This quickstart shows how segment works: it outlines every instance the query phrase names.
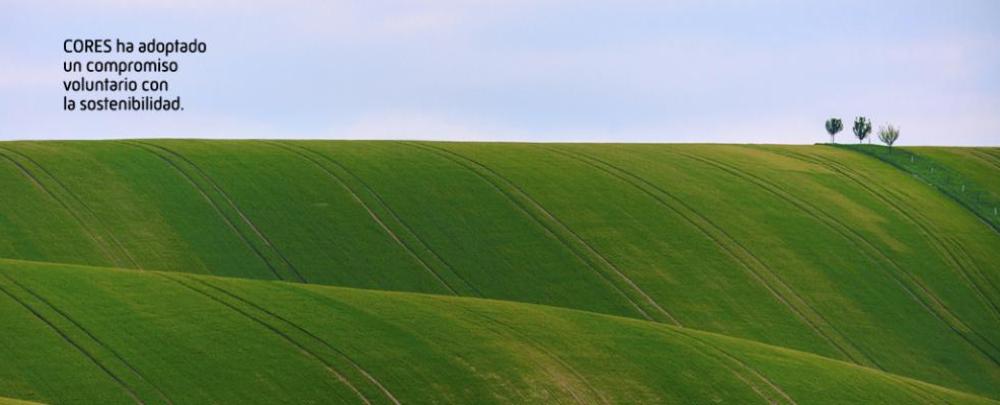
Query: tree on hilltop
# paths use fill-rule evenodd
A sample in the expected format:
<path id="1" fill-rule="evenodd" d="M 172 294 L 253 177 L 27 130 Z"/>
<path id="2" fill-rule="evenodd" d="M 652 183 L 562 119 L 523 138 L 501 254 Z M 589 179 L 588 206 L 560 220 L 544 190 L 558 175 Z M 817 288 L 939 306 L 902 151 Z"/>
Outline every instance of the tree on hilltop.
<path id="1" fill-rule="evenodd" d="M 886 144 L 889 148 L 889 152 L 891 153 L 892 145 L 898 140 L 899 134 L 899 129 L 890 124 L 885 127 L 881 127 L 879 131 L 879 137 L 882 142 Z"/>
<path id="2" fill-rule="evenodd" d="M 859 143 L 862 143 L 868 136 L 871 133 L 872 127 L 870 120 L 863 116 L 861 116 L 856 118 L 855 123 L 854 121 L 853 131 L 855 135 L 859 140 Z"/>
<path id="3" fill-rule="evenodd" d="M 831 143 L 835 143 L 835 135 L 843 129 L 843 125 L 841 119 L 837 118 L 831 118 L 826 121 L 825 125 L 827 131 L 831 137 Z"/>

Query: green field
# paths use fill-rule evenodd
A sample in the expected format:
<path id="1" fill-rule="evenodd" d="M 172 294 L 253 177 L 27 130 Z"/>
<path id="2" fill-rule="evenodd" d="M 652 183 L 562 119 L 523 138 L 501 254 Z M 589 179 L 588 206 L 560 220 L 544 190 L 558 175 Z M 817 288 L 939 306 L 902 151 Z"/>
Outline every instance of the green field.
<path id="1" fill-rule="evenodd" d="M 326 402 L 577 402 L 767 402 L 878 401 L 889 403 L 938 402 L 989 402 L 979 397 L 879 371 L 792 350 L 662 324 L 549 307 L 488 300 L 244 280 L 9 261 L 1 261 L 4 271 L 0 284 L 5 319 L 13 326 L 0 332 L 10 345 L 1 354 L 4 366 L 0 387 L 35 399 L 62 402 L 128 403 L 139 397 L 150 402 L 205 403 L 246 403 L 266 398 L 289 403 Z"/>
<path id="2" fill-rule="evenodd" d="M 55 403 L 104 402 L 244 403 L 249 402 L 601 402 L 624 403 L 872 402 L 893 403 L 987 402 L 1000 397 L 1000 234 L 967 205 L 898 166 L 859 151 L 823 146 L 433 143 L 425 142 L 156 140 L 81 142 L 0 142 L 0 312 L 0 397 Z M 985 193 L 1000 194 L 996 149 L 912 149 Z"/>
<path id="3" fill-rule="evenodd" d="M 1000 200 L 1000 178 L 994 174 L 1000 169 L 1000 148 L 953 148 L 931 147 L 913 147 L 906 150 L 933 160 L 955 171 L 955 180 L 956 184 L 960 179 L 966 179 L 982 188 L 985 194 L 994 200 Z"/>
<path id="4" fill-rule="evenodd" d="M 893 150 L 882 146 L 870 145 L 837 145 L 865 153 L 894 166 L 947 195 L 976 215 L 984 222 L 1000 232 L 1000 178 L 995 174 L 1000 168 L 1000 148 L 961 148 L 923 147 L 897 148 Z"/>

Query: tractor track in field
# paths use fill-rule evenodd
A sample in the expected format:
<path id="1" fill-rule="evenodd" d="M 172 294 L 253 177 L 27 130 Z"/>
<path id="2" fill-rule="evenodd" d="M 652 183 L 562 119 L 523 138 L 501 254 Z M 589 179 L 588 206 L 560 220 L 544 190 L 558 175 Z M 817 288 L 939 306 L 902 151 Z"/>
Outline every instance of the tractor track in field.
<path id="1" fill-rule="evenodd" d="M 80 217 L 80 213 L 72 209 L 63 199 L 58 196 L 49 188 L 24 165 L 7 155 L 4 151 L 10 152 L 4 148 L 0 148 L 0 157 L 2 157 L 12 164 L 30 181 L 38 188 L 51 198 L 71 216 L 80 226 L 87 235 L 94 243 L 97 248 L 101 250 L 104 256 L 114 265 L 121 265 L 119 258 L 112 253 L 107 243 L 97 235 L 90 225 L 84 219 Z"/>
<path id="2" fill-rule="evenodd" d="M 594 261 L 606 268 L 616 275 L 642 297 L 671 323 L 681 326 L 677 319 L 643 291 L 629 278 L 588 243 L 549 212 L 529 195 L 509 180 L 486 166 L 472 159 L 448 150 L 433 146 L 410 142 L 402 142 L 406 145 L 435 153 L 465 168 L 485 181 L 507 198 L 527 216 L 543 229 L 548 235 L 563 245 L 579 260 L 593 271 L 621 295 L 647 320 L 656 320 L 634 300 L 603 271 L 599 270 Z M 573 242 L 583 247 L 573 248 Z M 537 213 L 532 215 L 532 207 Z M 519 196 L 526 201 L 520 201 Z"/>
<path id="3" fill-rule="evenodd" d="M 490 326 L 494 324 L 499 325 L 558 364 L 569 372 L 587 387 L 596 398 L 600 399 L 601 403 L 610 404 L 607 398 L 589 382 L 590 381 L 571 365 L 554 353 L 546 348 L 537 340 L 523 333 L 514 327 L 493 317 L 471 309 L 465 306 L 458 306 L 465 312 L 488 322 L 486 326 L 497 335 L 503 337 L 504 335 Z M 571 389 L 570 393 L 578 403 L 588 403 L 579 398 Z"/>
<path id="4" fill-rule="evenodd" d="M 996 358 L 978 345 L 960 330 L 964 329 L 969 331 L 994 349 L 1000 351 L 996 345 L 976 330 L 966 324 L 955 314 L 927 287 L 918 282 L 914 276 L 910 276 L 915 284 L 938 306 L 942 308 L 946 316 L 939 315 L 925 303 L 921 302 L 925 308 L 973 347 L 992 360 L 995 364 L 999 364 Z M 915 219 L 910 217 L 906 210 L 880 195 L 863 182 L 857 179 L 867 177 L 850 168 L 846 167 L 839 163 L 823 157 L 814 158 L 828 168 L 844 175 L 884 202 L 893 209 L 921 228 L 922 232 L 934 243 L 934 233 L 926 229 Z M 959 270 L 959 275 L 968 285 L 987 308 L 996 311 L 996 306 L 981 289 L 981 288 L 965 271 L 955 255 L 944 244 L 944 240 L 939 240 L 940 246 L 935 246 L 943 256 L 948 257 Z M 951 245 L 959 249 L 967 261 L 971 263 L 971 258 L 961 245 L 953 241 Z M 996 287 L 991 280 L 982 273 L 977 271 L 979 278 L 984 279 L 996 292 Z M 945 318 L 954 318 L 958 325 L 953 325 Z M 808 161 L 809 157 L 796 154 L 801 160 Z M 887 194 L 896 195 L 891 190 L 881 187 Z M 919 299 L 910 290 L 906 291 L 915 299 Z M 903 270 L 894 265 L 899 272 Z M 996 312 L 991 312 L 996 317 Z"/>
<path id="5" fill-rule="evenodd" d="M 93 333 L 72 317 L 50 301 L 44 297 L 16 280 L 5 274 L 4 276 L 14 284 L 22 289 L 65 319 L 101 347 L 108 351 L 115 358 L 120 362 L 133 374 L 141 381 L 151 387 L 168 403 L 173 403 L 159 387 L 151 383 L 148 378 L 133 365 L 124 358 L 120 353 L 100 339 Z"/>
<path id="6" fill-rule="evenodd" d="M 229 217 L 216 201 L 209 195 L 207 190 L 199 184 L 192 176 L 179 166 L 179 164 L 163 154 L 158 146 L 139 142 L 126 141 L 122 143 L 137 148 L 153 155 L 166 163 L 186 180 L 209 204 L 218 215 L 239 238 L 244 244 L 252 250 L 255 254 L 265 265 L 276 279 L 280 280 L 284 280 L 280 273 L 271 261 L 258 246 L 256 246 L 244 232 L 240 230 L 235 221 Z M 230 204 L 229 208 L 238 211 L 238 208 Z M 246 218 L 238 213 L 237 217 Z M 244 220 L 244 225 L 252 226 L 248 224 Z M 265 243 L 264 248 L 268 247 Z"/>
<path id="7" fill-rule="evenodd" d="M 894 374 L 886 373 L 886 377 L 903 385 L 909 388 L 911 392 L 914 392 L 916 396 L 921 397 L 929 404 L 944 404 L 948 403 L 947 401 L 938 396 L 930 390 L 914 381 L 902 376 L 899 376 Z"/>
<path id="8" fill-rule="evenodd" d="M 945 240 L 935 237 L 936 233 L 930 231 L 924 224 L 929 224 L 933 222 L 924 217 L 918 210 L 914 210 L 912 215 L 898 204 L 876 192 L 872 190 L 869 184 L 857 179 L 862 178 L 867 180 L 871 180 L 871 178 L 860 172 L 838 162 L 826 157 L 818 156 L 811 157 L 791 152 L 788 152 L 800 158 L 799 160 L 811 161 L 808 159 L 814 159 L 811 163 L 818 163 L 847 176 L 854 182 L 864 188 L 871 194 L 878 198 L 919 227 L 928 238 L 941 244 L 942 250 L 947 252 Z M 879 186 L 885 193 L 896 198 L 901 201 L 906 200 L 897 193 L 884 186 Z M 952 246 L 960 250 L 961 255 L 969 262 L 971 258 L 958 243 L 952 242 Z M 994 303 L 991 303 L 999 312 L 1000 308 Z M 979 277 L 989 280 L 985 277 L 980 272 Z M 991 286 L 996 290 L 996 286 L 991 283 Z M 913 218 L 915 216 L 920 220 Z"/>
<path id="9" fill-rule="evenodd" d="M 986 150 L 982 150 L 981 153 L 983 153 L 994 158 L 995 161 L 1000 162 L 1000 148 L 993 148 Z"/>
<path id="10" fill-rule="evenodd" d="M 871 260 L 877 261 L 881 260 L 894 268 L 898 273 L 907 275 L 908 281 L 917 286 L 936 306 L 941 308 L 948 317 L 953 319 L 961 327 L 970 331 L 985 342 L 989 346 L 996 348 L 989 340 L 984 338 L 979 332 L 969 327 L 945 305 L 943 301 L 928 288 L 920 282 L 918 278 L 907 272 L 903 271 L 899 265 L 867 239 L 834 217 L 809 203 L 781 191 L 781 187 L 758 176 L 744 172 L 734 166 L 710 159 L 686 154 L 681 154 L 692 159 L 700 160 L 721 170 L 752 183 L 789 203 L 838 234 L 847 241 L 855 245 Z M 967 341 L 996 363 L 996 358 L 960 333 Z M 894 277 L 900 285 L 904 285 L 898 277 Z M 953 328 L 957 333 L 958 329 Z"/>
<path id="11" fill-rule="evenodd" d="M 816 333 L 823 337 L 854 363 L 881 368 L 879 364 L 839 330 L 793 288 L 789 285 L 749 249 L 741 244 L 731 235 L 713 221 L 702 215 L 678 198 L 673 196 L 660 188 L 637 176 L 633 175 L 661 192 L 670 196 L 676 201 L 694 213 L 717 230 L 749 257 L 769 276 L 773 278 L 776 283 L 788 296 L 786 303 L 795 302 L 794 309 L 813 329 Z M 703 157 L 696 156 L 681 152 L 671 152 L 695 160 L 701 160 Z M 739 177 L 739 172 L 731 173 Z M 605 162 L 607 166 L 615 167 Z M 703 163 L 711 162 L 706 159 Z M 775 286 L 767 286 L 773 289 Z M 829 331 L 823 331 L 828 327 Z"/>
<path id="12" fill-rule="evenodd" d="M 666 328 L 671 332 L 691 339 L 713 351 L 717 352 L 721 356 L 711 356 L 704 349 L 698 350 L 703 352 L 707 356 L 713 357 L 732 373 L 747 384 L 765 400 L 769 403 L 777 403 L 780 402 L 773 398 L 774 395 L 780 396 L 790 404 L 795 405 L 798 403 L 779 386 L 754 368 L 744 362 L 734 355 L 706 341 L 700 337 L 688 333 L 684 331 L 672 328 Z M 773 391 L 771 396 L 766 395 L 760 391 L 763 388 L 752 382 L 744 376 L 742 376 L 730 365 L 725 364 L 723 360 L 727 360 L 749 373 L 752 377 L 757 379 Z"/>
<path id="13" fill-rule="evenodd" d="M 412 248 L 394 231 L 386 224 L 383 220 L 360 196 L 357 192 L 347 185 L 344 180 L 313 157 L 308 156 L 306 153 L 318 155 L 315 151 L 307 150 L 309 152 L 304 152 L 278 142 L 264 141 L 264 143 L 281 149 L 309 162 L 318 168 L 343 189 L 348 192 L 351 196 L 368 214 L 377 225 L 401 248 L 448 291 L 455 295 L 459 295 L 457 291 Z M 425 246 L 427 244 L 421 241 Z"/>
<path id="14" fill-rule="evenodd" d="M 882 252 L 869 241 L 836 219 L 831 217 L 823 211 L 807 203 L 781 192 L 779 187 L 754 175 L 745 174 L 736 168 L 714 160 L 682 153 L 682 156 L 708 164 L 739 178 L 752 183 L 788 202 L 838 234 L 846 240 L 861 249 L 870 260 L 880 259 L 894 268 L 897 272 L 889 272 L 900 286 L 904 287 L 916 299 L 916 295 L 896 276 L 896 273 L 907 275 L 910 282 L 917 286 L 936 307 L 940 307 L 946 316 L 958 323 L 958 328 L 943 318 L 922 301 L 926 308 L 937 316 L 971 345 L 981 352 L 996 364 L 1000 366 L 1000 361 L 985 349 L 981 347 L 959 330 L 963 328 L 970 331 L 989 346 L 996 348 L 991 342 L 959 319 L 937 296 L 910 274 L 904 271 L 889 257 Z"/>
<path id="15" fill-rule="evenodd" d="M 985 288 L 972 278 L 968 273 L 974 273 L 978 278 L 986 281 L 995 292 L 996 288 L 988 278 L 984 276 L 982 272 L 965 250 L 957 247 L 959 243 L 952 238 L 940 238 L 940 242 L 947 255 L 960 271 L 960 275 L 963 279 L 972 289 L 983 302 L 995 319 L 1000 323 L 1000 308 L 989 295 L 984 292 Z"/>
<path id="16" fill-rule="evenodd" d="M 780 187 L 757 176 L 742 172 L 734 166 L 709 159 L 685 154 L 681 154 L 692 159 L 700 160 L 732 175 L 753 183 L 788 202 L 839 234 L 846 240 L 862 250 L 867 257 L 872 260 L 880 259 L 894 268 L 898 273 L 906 275 L 908 280 L 927 296 L 935 306 L 940 308 L 948 318 L 958 323 L 958 328 L 954 327 L 943 318 L 938 317 L 943 321 L 971 345 L 992 360 L 996 364 L 1000 365 L 996 358 L 958 330 L 964 328 L 986 343 L 990 347 L 997 348 L 977 331 L 969 327 L 956 315 L 927 287 L 911 274 L 902 270 L 900 266 L 871 242 L 835 218 L 830 216 L 820 209 L 808 203 L 782 192 Z M 901 287 L 906 285 L 893 272 L 889 272 Z M 911 296 L 916 296 L 908 289 Z"/>
<path id="17" fill-rule="evenodd" d="M 272 242 L 244 212 L 221 186 L 206 172 L 191 160 L 186 157 L 182 154 L 166 147 L 159 145 L 137 141 L 137 143 L 142 143 L 161 150 L 178 158 L 185 162 L 197 171 L 226 201 L 234 210 L 240 218 L 260 239 L 280 260 L 302 283 L 309 283 L 290 261 Z"/>
<path id="18" fill-rule="evenodd" d="M 16 302 L 49 328 L 106 374 L 137 403 L 142 404 L 146 403 L 134 389 L 93 354 L 70 336 L 67 332 L 59 328 L 56 324 L 26 302 L 12 293 L 0 283 L 0 291 Z M 84 328 L 80 324 L 46 300 L 5 273 L 0 271 L 0 275 L 14 285 L 23 290 L 63 318 L 82 332 L 100 347 L 109 352 L 130 371 L 143 382 L 151 387 L 168 403 L 172 404 L 171 400 L 156 386 L 151 383 L 129 363 L 115 351 L 98 339 L 88 330 Z"/>
<path id="19" fill-rule="evenodd" d="M 553 356 L 550 352 L 531 341 L 527 341 L 519 335 L 517 336 L 522 340 L 518 342 L 539 352 L 542 356 L 556 363 L 586 385 L 593 393 L 597 393 L 592 388 L 589 383 L 582 379 L 580 375 L 571 367 L 560 359 Z M 500 329 L 494 325 L 494 321 L 483 316 L 481 317 L 487 322 L 478 324 L 493 334 L 501 338 L 510 339 L 511 336 L 500 331 Z M 576 403 L 581 404 L 587 403 L 571 388 L 566 387 L 562 384 L 552 381 L 553 385 L 566 389 L 573 398 Z M 534 367 L 544 371 L 544 365 L 535 363 Z M 526 354 L 527 350 L 519 350 L 518 352 L 523 355 Z M 472 314 L 473 311 L 463 308 L 468 313 Z M 602 398 L 602 403 L 608 403 L 607 400 Z"/>
<path id="20" fill-rule="evenodd" d="M 363 367 L 344 352 L 317 335 L 298 324 L 278 314 L 239 295 L 219 286 L 200 279 L 195 279 L 196 282 L 218 291 L 230 297 L 254 308 L 284 323 L 301 332 L 337 354 L 341 357 L 374 385 L 378 387 L 388 399 L 397 405 L 401 403 L 394 394 L 384 386 L 384 384 L 373 376 L 368 370 Z"/>
<path id="21" fill-rule="evenodd" d="M 1000 157 L 997 156 L 990 153 L 978 151 L 979 150 L 970 150 L 971 154 L 981 160 L 988 165 L 992 166 L 996 169 L 1000 169 Z"/>
<path id="22" fill-rule="evenodd" d="M 972 257 L 961 243 L 956 239 L 952 237 L 952 244 L 956 249 L 960 251 L 963 256 L 970 259 Z M 980 272 L 980 278 L 986 281 L 989 286 L 995 293 L 1000 294 L 1000 287 L 997 286 L 991 278 Z"/>
<path id="23" fill-rule="evenodd" d="M 859 179 L 871 180 L 869 177 L 837 162 L 821 156 L 808 156 L 789 151 L 779 151 L 767 149 L 761 149 L 801 161 L 820 165 L 843 175 L 907 220 L 919 229 L 941 256 L 947 258 L 958 271 L 958 274 L 983 303 L 995 318 L 1000 319 L 1000 309 L 994 301 L 984 292 L 982 287 L 968 274 L 972 272 L 981 279 L 985 279 L 995 291 L 997 287 L 978 269 L 967 252 L 960 248 L 960 244 L 937 236 L 937 232 L 932 229 L 931 221 L 916 210 L 911 213 L 899 204 L 886 196 L 894 197 L 899 201 L 905 200 L 895 192 L 885 187 L 879 186 L 883 193 L 878 193 L 871 185 Z M 962 264 L 959 255 L 967 264 L 971 264 L 970 268 Z M 960 249 L 958 254 L 948 246 Z"/>
<path id="24" fill-rule="evenodd" d="M 203 188 L 196 183 L 190 175 L 178 167 L 176 163 L 162 155 L 155 150 L 147 149 L 147 145 L 141 144 L 135 144 L 128 142 L 123 142 L 123 144 L 137 148 L 153 155 L 166 163 L 186 180 L 209 204 L 228 226 L 240 239 L 248 247 L 256 254 L 269 269 L 276 279 L 282 280 L 282 278 L 276 270 L 264 256 L 235 225 L 224 213 L 214 200 L 209 196 Z"/>
<path id="25" fill-rule="evenodd" d="M 143 268 L 135 259 L 120 240 L 109 229 L 103 222 L 93 209 L 82 200 L 78 195 L 74 193 L 57 177 L 37 161 L 26 154 L 21 152 L 3 147 L 0 147 L 0 149 L 12 154 L 17 155 L 29 162 L 36 167 L 49 178 L 72 199 L 76 201 L 93 220 L 101 230 L 101 233 L 107 236 L 117 248 L 124 257 L 137 269 L 143 270 Z M 68 210 L 67 204 L 60 203 Z M 36 177 L 36 182 L 40 183 Z"/>
<path id="26" fill-rule="evenodd" d="M 161 272 L 156 272 L 158 276 L 176 283 L 196 293 L 241 315 L 245 318 L 263 327 L 276 335 L 289 344 L 294 347 L 305 357 L 316 361 L 322 365 L 336 380 L 343 384 L 355 394 L 360 399 L 366 404 L 371 405 L 371 401 L 353 384 L 340 372 L 331 364 L 320 356 L 300 343 L 293 339 L 286 333 L 242 309 L 215 296 L 193 286 L 179 277 L 172 275 L 168 275 Z"/>
<path id="27" fill-rule="evenodd" d="M 945 187 L 935 184 L 916 173 L 904 167 L 903 165 L 888 159 L 881 158 L 877 154 L 856 149 L 850 149 L 856 152 L 866 155 L 883 163 L 894 167 L 911 176 L 920 182 L 940 192 L 947 197 L 967 210 L 979 219 L 982 223 L 986 225 L 998 235 L 1000 235 L 1000 226 L 986 214 L 982 213 L 967 202 L 960 198 L 952 191 L 947 190 Z"/>
<path id="28" fill-rule="evenodd" d="M 428 243 L 422 238 L 418 234 L 370 185 L 365 182 L 363 178 L 352 171 L 345 165 L 330 157 L 328 155 L 301 145 L 293 145 L 303 150 L 311 152 L 329 162 L 342 170 L 349 176 L 360 184 L 362 188 L 370 194 L 377 204 L 385 209 L 393 220 L 399 223 L 404 231 L 413 236 L 414 240 L 421 246 L 417 247 L 424 249 L 430 254 L 434 261 L 440 262 L 442 266 L 457 278 L 477 296 L 483 297 L 482 293 L 474 284 L 470 282 L 463 276 Z"/>
<path id="29" fill-rule="evenodd" d="M 1000 309 L 994 301 L 983 291 L 983 287 L 978 284 L 968 273 L 971 272 L 988 283 L 996 291 L 996 286 L 980 271 L 966 251 L 959 246 L 962 244 L 938 237 L 929 224 L 933 222 L 914 210 L 912 215 L 899 204 L 879 193 L 861 179 L 871 180 L 867 176 L 828 158 L 819 156 L 807 156 L 792 152 L 785 152 L 771 151 L 771 152 L 814 164 L 818 164 L 843 175 L 875 197 L 913 224 L 918 227 L 931 244 L 943 257 L 947 258 L 958 271 L 958 275 L 977 296 L 996 318 L 1000 321 Z M 885 187 L 878 187 L 886 194 L 900 201 L 904 200 L 895 192 Z M 968 264 L 972 263 L 969 269 L 961 263 L 960 257 Z M 948 246 L 959 249 L 958 253 L 952 250 Z"/>
<path id="30" fill-rule="evenodd" d="M 669 192 L 641 177 L 594 156 L 577 151 L 572 153 L 559 150 L 553 150 L 568 157 L 578 160 L 610 175 L 638 189 L 697 229 L 720 249 L 744 268 L 748 274 L 769 292 L 777 301 L 783 305 L 817 335 L 850 360 L 860 364 L 856 354 L 868 358 L 835 329 L 813 308 L 792 289 L 760 259 L 718 225 Z M 832 336 L 822 330 L 824 324 L 837 334 Z M 837 342 L 838 337 L 845 342 Z M 671 204 L 668 199 L 679 206 Z"/>
<path id="31" fill-rule="evenodd" d="M 0 285 L 0 291 L 32 314 L 37 319 L 43 323 L 52 330 L 70 345 L 101 370 L 109 377 L 133 399 L 137 404 L 145 404 L 128 385 L 99 361 L 96 357 L 73 340 L 64 332 L 26 303 L 17 298 L 2 285 Z"/>

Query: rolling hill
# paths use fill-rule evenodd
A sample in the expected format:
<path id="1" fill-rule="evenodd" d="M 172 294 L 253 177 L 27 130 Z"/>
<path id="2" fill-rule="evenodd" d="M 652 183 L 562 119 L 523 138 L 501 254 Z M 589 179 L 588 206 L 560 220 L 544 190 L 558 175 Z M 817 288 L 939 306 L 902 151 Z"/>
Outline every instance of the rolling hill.
<path id="1" fill-rule="evenodd" d="M 1000 397 L 1000 235 L 965 206 L 895 166 L 851 150 L 819 146 L 432 143 L 428 142 L 131 140 L 92 142 L 0 142 L 0 259 L 8 301 L 2 307 L 17 328 L 5 340 L 25 346 L 6 346 L 0 396 L 50 402 L 72 402 L 91 398 L 231 402 L 387 399 L 390 385 L 403 402 L 493 400 L 501 402 L 704 402 L 709 400 L 799 402 L 948 402 Z M 957 152 L 942 148 L 940 162 L 992 189 L 999 168 L 968 160 L 996 151 Z M 262 394 L 241 398 L 256 381 Z M 92 391 L 71 384 L 92 380 Z"/>
<path id="2" fill-rule="evenodd" d="M 916 147 L 890 149 L 882 146 L 870 145 L 836 145 L 862 152 L 894 166 L 947 195 L 971 212 L 996 231 L 1000 233 L 1000 180 L 997 179 L 996 170 L 1000 169 L 1000 148 L 970 148 Z"/>
<path id="3" fill-rule="evenodd" d="M 934 160 L 956 172 L 956 178 L 963 178 L 980 186 L 988 193 L 993 200 L 1000 200 L 1000 179 L 995 175 L 997 170 L 1000 170 L 1000 148 L 955 148 L 933 147 L 913 147 L 905 149 L 911 152 Z"/>
<path id="4" fill-rule="evenodd" d="M 121 270 L 2 260 L 0 264 L 0 308 L 4 313 L 1 389 L 38 400 L 73 403 L 184 403 L 313 402 L 377 403 L 432 402 L 488 403 L 559 402 L 616 403 L 770 402 L 989 403 L 983 398 L 824 357 L 673 326 L 559 308 L 478 299 L 245 280 L 149 271 Z"/>

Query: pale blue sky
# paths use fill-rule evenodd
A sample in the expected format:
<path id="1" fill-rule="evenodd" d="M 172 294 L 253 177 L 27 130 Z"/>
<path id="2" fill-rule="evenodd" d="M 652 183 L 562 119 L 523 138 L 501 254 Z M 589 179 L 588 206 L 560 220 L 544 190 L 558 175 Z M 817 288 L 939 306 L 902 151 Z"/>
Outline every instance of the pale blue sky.
<path id="1" fill-rule="evenodd" d="M 850 120 L 863 113 L 878 125 L 892 123 L 902 127 L 901 144 L 1000 145 L 1000 0 L 936 1 L 517 1 L 277 1 L 114 0 L 70 1 L 0 0 L 0 139 L 164 137 L 399 139 L 804 143 L 827 141 L 822 122 L 830 115 Z M 61 72 L 63 38 L 112 37 L 136 40 L 197 38 L 209 43 L 208 54 L 177 58 L 183 70 L 172 78 L 173 93 L 184 96 L 186 111 L 178 113 L 63 113 L 61 80 L 73 77 Z M 837 140 L 850 143 L 849 129 Z"/>

